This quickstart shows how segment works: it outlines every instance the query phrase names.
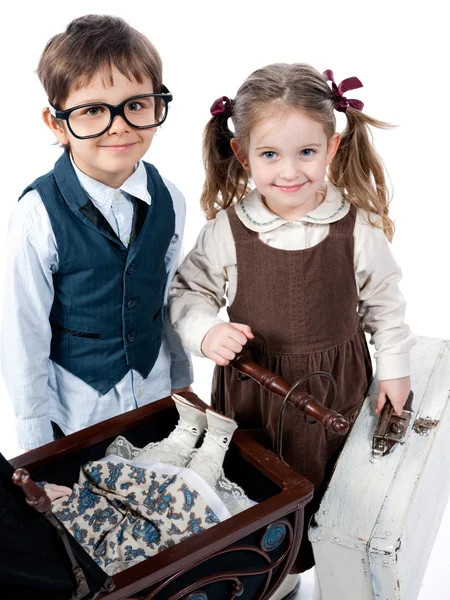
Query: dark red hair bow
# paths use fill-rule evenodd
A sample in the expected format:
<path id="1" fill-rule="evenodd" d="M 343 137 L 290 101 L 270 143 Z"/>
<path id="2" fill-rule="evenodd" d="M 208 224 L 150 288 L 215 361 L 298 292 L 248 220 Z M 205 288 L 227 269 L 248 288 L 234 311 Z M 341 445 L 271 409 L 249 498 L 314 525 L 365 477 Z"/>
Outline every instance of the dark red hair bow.
<path id="1" fill-rule="evenodd" d="M 364 104 L 362 101 L 355 99 L 348 99 L 343 95 L 345 92 L 363 87 L 363 85 L 357 77 L 351 77 L 344 80 L 338 85 L 335 83 L 333 71 L 327 69 L 323 74 L 327 81 L 331 81 L 331 86 L 337 103 L 335 107 L 336 111 L 345 112 L 349 106 L 360 111 L 364 108 Z"/>
<path id="2" fill-rule="evenodd" d="M 225 96 L 222 96 L 214 101 L 210 109 L 211 114 L 214 116 L 225 116 L 228 118 L 232 116 L 234 101 Z"/>

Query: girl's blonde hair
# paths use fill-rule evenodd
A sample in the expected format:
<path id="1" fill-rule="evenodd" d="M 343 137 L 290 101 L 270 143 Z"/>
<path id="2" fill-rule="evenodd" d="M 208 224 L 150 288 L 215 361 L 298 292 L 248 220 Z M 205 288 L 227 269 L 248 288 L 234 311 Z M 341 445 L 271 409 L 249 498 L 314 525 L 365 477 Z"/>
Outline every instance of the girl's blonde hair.
<path id="1" fill-rule="evenodd" d="M 231 138 L 236 137 L 244 153 L 248 151 L 251 130 L 260 120 L 268 115 L 279 114 L 282 109 L 300 110 L 316 121 L 322 122 L 328 141 L 335 132 L 336 124 L 334 109 L 339 102 L 323 75 L 307 64 L 284 64 L 280 63 L 267 66 L 252 73 L 240 87 L 233 102 L 232 117 L 235 133 L 229 129 L 227 112 L 212 117 L 205 128 L 203 144 L 203 155 L 206 177 L 201 198 L 201 206 L 208 219 L 214 218 L 218 211 L 226 208 L 238 201 L 250 191 L 248 173 L 235 156 L 230 144 Z M 389 241 L 393 237 L 394 225 L 388 214 L 390 200 L 383 163 L 374 148 L 370 126 L 387 130 L 391 125 L 372 118 L 349 106 L 346 110 L 347 124 L 342 134 L 339 149 L 328 170 L 328 180 L 339 188 L 350 203 L 378 217 L 370 222 L 383 229 Z"/>

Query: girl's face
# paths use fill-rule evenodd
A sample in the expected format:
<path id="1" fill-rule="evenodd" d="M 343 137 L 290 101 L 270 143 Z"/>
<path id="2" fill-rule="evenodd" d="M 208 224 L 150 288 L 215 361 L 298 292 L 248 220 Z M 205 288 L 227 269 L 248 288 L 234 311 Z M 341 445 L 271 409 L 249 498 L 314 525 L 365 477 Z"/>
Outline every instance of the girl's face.
<path id="1" fill-rule="evenodd" d="M 318 206 L 324 198 L 318 191 L 323 190 L 327 164 L 331 163 L 339 145 L 340 137 L 336 132 L 328 141 L 322 124 L 313 120 L 302 112 L 292 110 L 279 116 L 271 116 L 260 121 L 253 128 L 250 134 L 249 148 L 247 158 L 243 158 L 237 140 L 232 140 L 232 146 L 241 163 L 250 173 L 256 187 L 263 197 L 268 208 L 279 216 L 287 220 L 294 220 L 303 216 Z"/>

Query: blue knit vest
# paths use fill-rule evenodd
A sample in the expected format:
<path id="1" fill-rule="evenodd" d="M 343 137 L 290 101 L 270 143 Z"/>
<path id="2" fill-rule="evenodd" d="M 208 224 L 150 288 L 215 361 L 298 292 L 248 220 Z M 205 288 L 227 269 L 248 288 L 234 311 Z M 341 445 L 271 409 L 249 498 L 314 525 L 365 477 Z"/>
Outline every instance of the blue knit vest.
<path id="1" fill-rule="evenodd" d="M 50 358 L 104 395 L 118 383 L 131 368 L 147 378 L 158 356 L 161 343 L 163 322 L 163 297 L 167 280 L 165 257 L 175 229 L 175 217 L 171 195 L 154 166 L 144 162 L 151 201 L 149 208 L 141 201 L 134 206 L 133 231 L 137 233 L 127 249 L 115 234 L 104 217 L 95 207 L 77 178 L 68 153 L 64 152 L 51 172 L 39 178 L 25 189 L 21 197 L 31 189 L 37 190 L 47 210 L 56 239 L 59 262 L 58 270 L 53 274 L 54 300 L 50 315 L 52 334 Z"/>

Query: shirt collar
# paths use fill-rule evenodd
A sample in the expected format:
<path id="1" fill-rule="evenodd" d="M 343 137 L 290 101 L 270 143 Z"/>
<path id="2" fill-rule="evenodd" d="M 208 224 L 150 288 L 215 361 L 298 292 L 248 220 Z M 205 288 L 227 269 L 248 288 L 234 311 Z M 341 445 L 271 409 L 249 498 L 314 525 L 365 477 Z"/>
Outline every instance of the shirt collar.
<path id="1" fill-rule="evenodd" d="M 74 162 L 72 157 L 70 157 L 76 174 L 82 186 L 94 203 L 104 207 L 111 206 L 116 194 L 117 190 L 102 183 L 92 178 L 81 171 Z M 139 161 L 133 173 L 119 188 L 120 191 L 144 201 L 150 205 L 151 203 L 151 196 L 148 190 L 147 183 L 147 173 L 143 162 Z"/>
<path id="2" fill-rule="evenodd" d="M 326 182 L 327 189 L 325 198 L 321 204 L 309 213 L 294 221 L 288 221 L 274 214 L 262 201 L 261 195 L 257 189 L 252 190 L 249 194 L 235 205 L 236 214 L 246 227 L 253 231 L 262 232 L 270 231 L 286 224 L 294 224 L 297 222 L 304 222 L 324 224 L 332 223 L 341 219 L 347 214 L 350 208 L 350 203 L 345 199 L 340 191 L 330 182 Z"/>

